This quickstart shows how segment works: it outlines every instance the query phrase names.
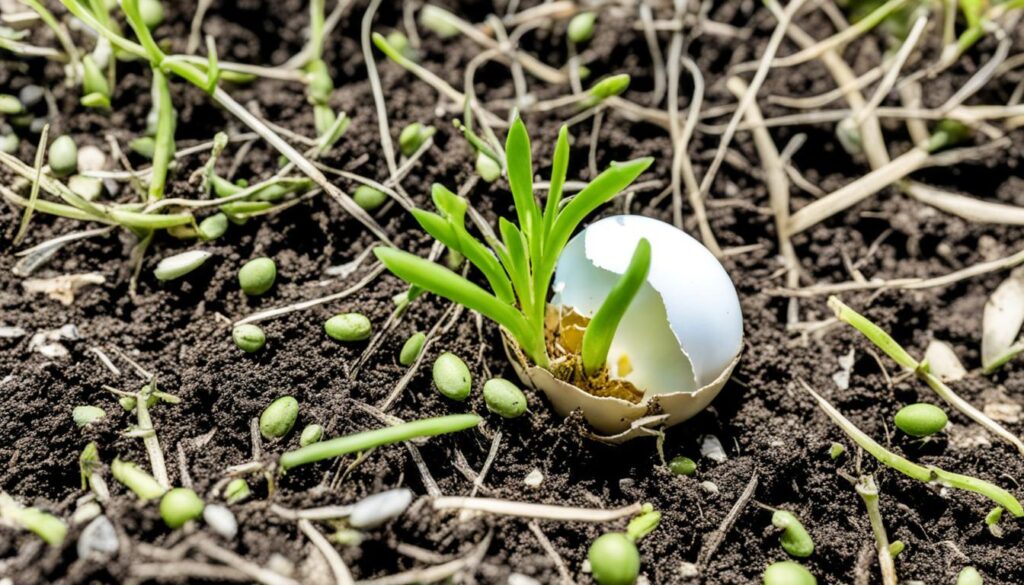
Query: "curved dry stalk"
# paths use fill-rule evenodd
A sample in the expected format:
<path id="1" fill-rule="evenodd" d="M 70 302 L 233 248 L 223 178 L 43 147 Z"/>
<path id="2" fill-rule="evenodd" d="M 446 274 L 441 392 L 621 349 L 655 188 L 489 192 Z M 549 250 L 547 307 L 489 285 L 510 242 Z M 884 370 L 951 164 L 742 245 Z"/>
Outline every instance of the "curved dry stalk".
<path id="1" fill-rule="evenodd" d="M 649 2 L 643 0 L 638 7 L 643 34 L 650 52 L 653 70 L 654 84 L 650 105 L 655 106 L 663 100 L 666 94 L 667 84 L 667 76 L 665 63 L 657 36 L 653 26 L 653 15 Z"/>
<path id="2" fill-rule="evenodd" d="M 888 70 L 866 106 L 857 111 L 853 119 L 858 127 L 865 121 L 882 102 L 893 88 L 903 67 L 924 31 L 928 19 L 926 15 L 921 15 L 917 19 L 893 60 Z"/>
<path id="3" fill-rule="evenodd" d="M 299 519 L 297 524 L 300 529 L 323 556 L 326 560 L 334 576 L 335 585 L 354 585 L 354 580 L 348 568 L 338 553 L 331 544 L 315 526 L 308 519 Z"/>
<path id="4" fill-rule="evenodd" d="M 910 0 L 889 0 L 884 4 L 880 6 L 858 22 L 824 40 L 817 42 L 790 56 L 774 59 L 771 63 L 771 67 L 789 67 L 803 63 L 821 56 L 825 53 L 843 46 L 872 29 L 896 11 L 902 8 Z"/>
<path id="5" fill-rule="evenodd" d="M 433 500 L 432 504 L 435 510 L 455 509 L 482 512 L 491 514 L 560 521 L 602 523 L 632 516 L 640 512 L 642 504 L 638 503 L 615 509 L 598 509 L 571 507 L 488 498 L 453 496 L 444 496 Z"/>
<path id="6" fill-rule="evenodd" d="M 937 189 L 921 183 L 911 181 L 906 184 L 904 191 L 916 200 L 951 214 L 956 215 L 969 221 L 1011 225 L 1024 225 L 1024 208 L 1019 206 L 985 201 Z"/>
<path id="7" fill-rule="evenodd" d="M 382 148 L 390 176 L 394 177 L 397 173 L 397 167 L 394 147 L 389 128 L 389 122 L 381 83 L 374 58 L 371 40 L 373 18 L 382 0 L 371 0 L 364 14 L 361 24 L 360 43 L 375 105 Z"/>
<path id="8" fill-rule="evenodd" d="M 233 326 L 263 321 L 323 304 L 348 297 L 365 287 L 384 271 L 384 266 L 377 261 L 374 266 L 361 280 L 351 287 L 340 292 L 310 300 L 281 307 L 274 308 L 258 312 L 234 322 Z"/>
<path id="9" fill-rule="evenodd" d="M 464 557 L 429 567 L 414 569 L 401 573 L 357 582 L 357 585 L 412 585 L 416 584 L 445 582 L 452 577 L 463 571 L 474 567 L 482 561 L 489 547 L 493 537 L 493 532 L 489 531 L 486 535 L 472 551 Z"/>
<path id="10" fill-rule="evenodd" d="M 885 67 L 878 64 L 853 80 L 828 91 L 814 96 L 796 97 L 776 95 L 769 95 L 766 100 L 772 104 L 794 109 L 818 109 L 828 105 L 835 101 L 844 97 L 851 92 L 857 92 L 875 82 L 885 74 Z"/>

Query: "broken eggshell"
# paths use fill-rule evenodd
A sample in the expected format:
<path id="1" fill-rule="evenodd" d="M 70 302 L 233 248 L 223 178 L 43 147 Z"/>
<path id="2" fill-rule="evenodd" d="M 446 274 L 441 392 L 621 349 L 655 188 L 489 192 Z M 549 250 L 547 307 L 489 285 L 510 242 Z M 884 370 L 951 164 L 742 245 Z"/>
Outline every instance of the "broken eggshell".
<path id="1" fill-rule="evenodd" d="M 556 377 L 550 370 L 532 365 L 508 334 L 504 336 L 506 349 L 521 380 L 544 393 L 562 417 L 578 409 L 598 434 L 594 438 L 615 443 L 658 432 L 658 428 L 676 425 L 703 410 L 724 386 L 739 358 L 743 335 L 741 310 L 735 288 L 721 264 L 702 244 L 674 226 L 651 218 L 623 214 L 595 222 L 571 240 L 559 257 L 548 323 L 556 327 L 583 316 L 584 321 L 593 316 L 628 265 L 639 240 L 644 237 L 651 243 L 651 264 L 647 280 L 630 305 L 613 337 L 607 361 L 609 379 L 629 381 L 643 395 L 637 403 L 613 396 L 598 396 Z"/>

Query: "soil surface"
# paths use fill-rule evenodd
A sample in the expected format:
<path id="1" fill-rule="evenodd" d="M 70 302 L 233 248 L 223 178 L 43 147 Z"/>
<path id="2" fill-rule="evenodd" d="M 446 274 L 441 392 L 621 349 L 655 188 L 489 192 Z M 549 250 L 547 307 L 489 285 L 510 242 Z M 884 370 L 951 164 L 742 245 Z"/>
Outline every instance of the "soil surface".
<path id="1" fill-rule="evenodd" d="M 895 430 L 891 418 L 904 403 L 942 401 L 847 327 L 830 323 L 804 334 L 786 329 L 787 299 L 773 292 L 785 282 L 762 166 L 749 131 L 739 131 L 708 198 L 708 215 L 744 308 L 745 350 L 736 372 L 709 409 L 666 433 L 665 456 L 687 455 L 699 463 L 695 476 L 674 476 L 660 460 L 655 440 L 641 439 L 614 448 L 585 439 L 581 416 L 556 416 L 542 396 L 530 392 L 528 415 L 508 421 L 488 414 L 479 389 L 489 376 L 513 377 L 496 326 L 465 311 L 438 337 L 388 413 L 406 420 L 473 410 L 486 418 L 478 429 L 423 441 L 417 449 L 443 495 L 468 495 L 497 435 L 501 444 L 477 495 L 597 509 L 649 502 L 664 514 L 659 528 L 639 543 L 643 577 L 650 583 L 750 584 L 770 562 L 787 559 L 770 522 L 773 507 L 796 512 L 815 540 L 815 553 L 803 562 L 822 583 L 881 583 L 865 507 L 844 474 L 873 473 L 881 490 L 881 510 L 890 538 L 907 544 L 895 562 L 901 580 L 950 584 L 963 566 L 975 565 L 989 584 L 1022 583 L 1024 530 L 1007 514 L 997 539 L 982 521 L 993 504 L 977 494 L 924 485 L 862 456 L 801 388 L 800 379 L 818 390 L 865 432 L 908 458 L 991 481 L 1024 498 L 1024 457 L 955 411 L 943 437 L 923 444 Z M 124 433 L 136 422 L 104 387 L 134 392 L 145 382 L 129 358 L 182 401 L 152 407 L 153 421 L 174 485 L 188 482 L 212 503 L 227 468 L 251 461 L 250 423 L 274 397 L 291 393 L 302 405 L 295 433 L 262 446 L 267 462 L 298 444 L 298 429 L 316 421 L 331 437 L 383 425 L 361 405 L 380 405 L 407 371 L 396 359 L 405 338 L 438 324 L 451 304 L 429 294 L 417 299 L 356 372 L 367 343 L 335 343 L 323 333 L 323 322 L 336 312 L 364 312 L 381 332 L 405 284 L 385 273 L 344 299 L 265 321 L 267 346 L 245 355 L 232 343 L 230 322 L 260 311 L 349 289 L 374 268 L 372 255 L 347 276 L 332 276 L 329 269 L 355 261 L 377 240 L 327 196 L 318 195 L 276 214 L 231 226 L 224 237 L 205 245 L 158 235 L 143 262 L 135 297 L 129 291 L 135 235 L 119 229 L 65 246 L 34 277 L 97 272 L 106 281 L 80 290 L 70 306 L 26 291 L 12 270 L 18 250 L 90 226 L 37 214 L 21 248 L 13 246 L 22 209 L 0 204 L 0 325 L 24 329 L 24 336 L 0 337 L 0 490 L 70 521 L 81 495 L 77 455 L 93 440 L 106 466 L 116 457 L 147 464 L 143 442 Z M 270 503 L 292 508 L 351 503 L 383 489 L 407 485 L 418 497 L 404 516 L 366 534 L 360 545 L 335 545 L 358 581 L 466 557 L 489 537 L 481 558 L 461 576 L 467 582 L 506 583 L 514 573 L 544 583 L 562 582 L 560 567 L 525 519 L 433 511 L 423 475 L 406 447 L 376 448 L 365 457 L 300 468 L 280 479 L 271 495 L 261 476 L 250 477 L 254 497 L 232 507 L 241 529 L 229 542 L 202 524 L 174 532 L 164 526 L 155 505 L 142 505 L 103 468 L 113 496 L 105 511 L 121 538 L 120 552 L 107 559 L 79 559 L 75 546 L 82 527 L 72 525 L 63 547 L 49 548 L 31 534 L 0 527 L 0 574 L 18 584 L 139 582 L 143 569 L 165 566 L 155 581 L 189 581 L 181 559 L 212 562 L 188 543 L 208 539 L 246 559 L 310 583 L 331 583 L 330 571 L 294 522 L 270 511 Z M 868 280 L 936 276 L 1014 253 L 1024 242 L 1020 228 L 973 223 L 924 206 L 891 187 L 795 238 L 805 284 L 850 282 L 853 267 Z M 392 139 L 413 120 L 436 126 L 435 142 L 401 183 L 416 204 L 430 209 L 429 185 L 436 182 L 463 191 L 488 222 L 515 215 L 505 179 L 489 185 L 474 179 L 472 150 L 450 123 L 462 107 L 440 100 L 436 91 L 376 53 Z M 920 357 L 931 339 L 948 341 L 969 370 L 979 367 L 982 306 L 1007 273 L 992 272 L 942 287 L 844 293 L 843 298 Z M 45 84 L 53 93 L 52 129 L 110 153 L 109 138 L 122 146 L 143 133 L 150 102 L 148 69 L 139 61 L 120 65 L 113 114 L 101 114 L 78 106 L 78 89 L 63 86 L 61 66 L 0 56 L 0 93 L 16 93 L 27 84 Z M 337 86 L 330 103 L 353 119 L 344 138 L 321 159 L 324 165 L 381 180 L 388 178 L 371 87 L 358 38 L 366 4 L 354 1 L 327 40 L 324 56 Z M 203 23 L 223 60 L 278 66 L 303 47 L 308 21 L 306 2 L 214 1 Z M 777 23 L 761 1 L 708 3 L 706 17 L 722 25 L 688 40 L 684 49 L 705 75 L 705 111 L 736 102 L 724 83 L 735 66 L 759 59 Z M 671 143 L 664 129 L 608 109 L 597 129 L 595 164 L 653 155 L 656 162 L 638 181 L 657 183 L 607 206 L 598 216 L 626 211 L 672 221 L 671 198 L 658 196 L 670 184 Z M 656 87 L 649 49 L 633 11 L 607 8 L 582 54 L 593 78 L 626 71 L 634 81 L 623 97 L 647 106 Z M 922 182 L 988 200 L 1024 206 L 1020 131 L 980 162 L 918 172 Z M 779 150 L 801 134 L 807 140 L 791 159 L 807 181 L 828 193 L 870 171 L 866 160 L 842 150 L 831 123 L 772 128 Z M 289 132 L 314 137 L 312 110 L 300 83 L 264 80 L 225 87 L 240 102 Z M 178 149 L 209 140 L 217 129 L 236 135 L 247 130 L 199 90 L 174 79 Z M 585 565 L 587 545 L 601 533 L 626 527 L 624 519 L 609 525 L 537 521 L 572 582 L 592 583 Z M 765 96 L 812 96 L 836 87 L 819 61 L 771 71 L 758 95 L 765 117 L 794 113 Z M 1024 366 L 1012 362 L 990 377 L 973 372 L 954 388 L 974 405 L 1024 404 Z M 481 49 L 465 37 L 442 40 L 421 28 L 420 63 L 460 89 L 467 64 Z M 276 173 L 279 155 L 261 140 L 229 145 L 217 172 L 255 182 Z M 987 38 L 943 75 L 923 79 L 925 107 L 939 106 L 993 55 L 997 42 Z M 473 371 L 474 391 L 466 403 L 451 402 L 431 388 L 430 363 L 444 350 L 461 355 Z M 571 109 L 526 113 L 538 175 L 546 178 L 558 126 L 576 113 Z M 399 205 L 373 213 L 398 247 L 426 256 L 432 242 Z M 515 92 L 507 66 L 490 62 L 477 71 L 475 93 L 503 117 Z M 557 68 L 568 60 L 563 20 L 523 34 L 521 48 Z M 269 294 L 249 299 L 240 291 L 236 274 L 243 262 L 259 255 L 276 259 L 280 276 Z M 159 282 L 152 273 L 159 259 L 196 246 L 214 253 L 202 268 L 179 281 Z M 688 149 L 698 178 L 705 174 L 729 117 L 718 115 L 699 126 Z M 183 52 L 196 4 L 171 1 L 156 37 Z M 877 65 L 892 43 L 874 31 L 842 53 L 859 74 Z M 589 179 L 593 118 L 574 125 L 570 178 Z M 190 175 L 207 161 L 206 150 L 181 158 L 168 187 L 169 197 L 201 197 Z M 967 103 L 1005 104 L 1022 77 L 1012 71 L 990 82 Z M 50 358 L 33 347 L 32 336 L 74 324 L 79 337 L 60 341 L 68 355 Z M 800 321 L 815 323 L 832 317 L 824 295 L 799 300 Z M 402 3 L 384 1 L 372 25 L 379 32 L 403 26 Z M 912 148 L 902 120 L 883 122 L 891 157 Z M 798 16 L 796 24 L 820 39 L 835 29 L 820 9 Z M 85 403 L 104 407 L 109 416 L 88 428 L 76 428 L 70 412 Z M 442 2 L 473 23 L 505 5 Z M 530 92 L 542 101 L 568 92 L 527 76 Z M 701 458 L 701 445 L 711 435 L 720 439 L 728 459 Z M 723 536 L 716 532 L 750 483 L 757 485 Z M 920 69 L 941 47 L 924 41 L 911 66 Z M 37 137 L 25 134 L 18 156 L 31 162 Z M 848 389 L 833 379 L 852 350 Z M 694 86 L 684 73 L 679 92 L 684 113 Z M 697 235 L 693 211 L 683 197 L 684 228 Z M 42 26 L 26 41 L 57 46 Z M 816 197 L 792 186 L 794 209 Z M 1024 51 L 1024 33 L 1012 31 L 1011 55 Z M 523 483 L 534 469 L 544 476 L 536 489 Z M 828 454 L 834 441 L 848 449 L 836 462 Z M 104 366 L 94 349 L 110 357 L 120 374 Z M 75 28 L 73 38 L 91 48 L 92 38 Z M 1013 417 L 1005 426 L 1024 435 L 1024 423 Z M 671 7 L 658 6 L 654 18 L 671 19 Z M 4 167 L 0 182 L 11 184 L 14 176 Z M 780 55 L 798 49 L 785 40 Z M 672 33 L 658 35 L 665 51 Z M 129 153 L 135 167 L 149 163 Z"/>

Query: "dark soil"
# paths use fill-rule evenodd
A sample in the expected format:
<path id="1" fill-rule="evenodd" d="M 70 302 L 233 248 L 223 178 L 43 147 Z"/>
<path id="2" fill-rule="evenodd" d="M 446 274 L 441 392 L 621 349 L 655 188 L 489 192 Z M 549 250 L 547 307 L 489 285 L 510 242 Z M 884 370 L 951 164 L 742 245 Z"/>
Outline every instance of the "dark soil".
<path id="1" fill-rule="evenodd" d="M 302 403 L 298 426 L 320 422 L 330 437 L 382 424 L 355 404 L 381 402 L 403 374 L 396 355 L 407 335 L 432 327 L 449 303 L 428 295 L 417 301 L 356 376 L 349 375 L 366 344 L 336 344 L 322 333 L 322 322 L 335 313 L 358 310 L 382 327 L 404 285 L 386 274 L 347 299 L 265 322 L 268 344 L 259 354 L 242 354 L 231 341 L 229 319 L 346 289 L 366 273 L 370 262 L 345 279 L 331 278 L 325 270 L 353 260 L 375 240 L 327 197 L 318 197 L 271 217 L 255 219 L 205 247 L 215 255 L 199 272 L 167 284 L 151 276 L 157 260 L 191 246 L 161 235 L 144 262 L 136 298 L 129 297 L 131 234 L 120 230 L 66 247 L 37 276 L 99 271 L 107 283 L 82 290 L 70 307 L 26 292 L 11 269 L 21 209 L 0 204 L 0 325 L 22 327 L 28 336 L 0 339 L 0 490 L 69 519 L 80 492 L 77 458 L 86 442 L 97 441 L 102 460 L 147 461 L 142 442 L 123 433 L 134 421 L 101 386 L 135 391 L 143 381 L 111 348 L 123 349 L 183 402 L 152 409 L 173 482 L 180 482 L 179 446 L 197 492 L 207 493 L 229 468 L 250 459 L 249 423 L 273 398 L 289 392 Z M 481 494 L 514 500 L 608 508 L 648 501 L 664 514 L 660 528 L 640 544 L 645 578 L 652 583 L 757 583 L 766 564 L 787 558 L 770 523 L 769 505 L 794 511 L 810 531 L 818 548 L 805 563 L 822 583 L 880 583 L 866 511 L 852 487 L 837 471 L 856 474 L 852 446 L 798 386 L 801 379 L 820 391 L 864 431 L 911 458 L 994 482 L 1023 497 L 1024 458 L 956 413 L 948 438 L 921 447 L 888 424 L 902 404 L 939 399 L 913 378 L 889 386 L 866 341 L 848 327 L 830 327 L 804 338 L 785 330 L 786 299 L 765 292 L 784 284 L 759 159 L 747 132 L 733 140 L 734 158 L 723 167 L 709 201 L 710 222 L 723 247 L 761 246 L 723 260 L 739 291 L 745 315 L 746 350 L 734 377 L 707 411 L 668 432 L 664 452 L 699 460 L 695 477 L 673 476 L 661 463 L 652 439 L 612 448 L 584 439 L 579 417 L 557 417 L 540 395 L 530 395 L 530 414 L 510 422 L 489 415 L 479 430 L 431 439 L 420 446 L 427 467 L 445 495 L 468 495 L 473 485 L 454 465 L 457 450 L 478 471 L 498 430 L 504 438 Z M 494 538 L 469 581 L 503 584 L 514 571 L 545 583 L 560 582 L 558 570 L 524 520 L 433 512 L 420 474 L 404 447 L 376 449 L 333 490 L 321 481 L 338 468 L 326 463 L 298 470 L 281 479 L 271 501 L 289 507 L 350 503 L 382 489 L 405 485 L 423 497 L 402 518 L 369 534 L 361 546 L 339 549 L 357 579 L 368 579 L 424 565 L 395 551 L 404 542 L 453 558 L 466 554 L 490 532 Z M 1019 228 L 974 224 L 924 207 L 891 188 L 797 237 L 797 250 L 809 282 L 847 282 L 846 254 L 869 279 L 933 276 L 1013 253 L 1024 241 Z M 991 536 L 982 521 L 992 504 L 976 494 L 937 490 L 867 460 L 861 466 L 877 476 L 889 538 L 907 543 L 896 564 L 902 579 L 949 584 L 964 565 L 975 565 L 992 585 L 1024 582 L 1023 531 L 1007 514 L 1002 540 Z M 0 528 L 0 572 L 19 584 L 129 582 L 132 565 L 147 561 L 137 542 L 170 548 L 185 536 L 165 529 L 154 505 L 143 506 L 107 475 L 114 497 L 106 512 L 122 535 L 122 552 L 105 563 L 77 559 L 75 526 L 62 549 L 49 549 L 29 534 Z M 982 306 L 1006 274 L 992 273 L 942 288 L 844 295 L 844 301 L 868 315 L 919 356 L 932 338 L 949 341 L 969 369 L 979 365 Z M 485 322 L 481 333 L 467 312 L 455 327 L 432 345 L 423 365 L 389 413 L 407 419 L 469 411 L 487 415 L 479 389 L 489 373 L 512 378 L 495 325 Z M 62 87 L 59 66 L 0 60 L 0 93 L 15 93 L 27 83 L 46 83 L 57 97 L 52 130 L 104 148 L 107 134 L 123 145 L 141 133 L 150 104 L 147 72 L 139 62 L 122 66 L 113 115 L 91 113 L 78 106 L 78 92 Z M 434 91 L 377 54 L 393 137 L 411 120 L 437 126 L 436 144 L 402 184 L 418 204 L 430 208 L 429 185 L 437 181 L 455 189 L 473 176 L 471 151 L 452 126 Z M 337 85 L 331 104 L 352 116 L 352 127 L 323 163 L 379 179 L 387 178 L 370 88 L 358 42 L 364 3 L 355 3 L 327 43 L 325 57 Z M 306 2 L 215 1 L 204 22 L 223 60 L 279 64 L 301 48 L 308 20 Z M 706 108 L 735 102 L 724 86 L 729 66 L 758 59 L 776 23 L 759 1 L 731 0 L 712 6 L 708 17 L 752 33 L 746 42 L 705 33 L 686 48 L 707 78 Z M 263 565 L 276 553 L 301 566 L 312 551 L 293 523 L 269 512 L 266 485 L 253 477 L 255 498 L 233 507 L 242 528 L 235 541 L 221 544 Z M 1024 205 L 1020 131 L 1012 145 L 984 162 L 917 174 L 928 183 L 1002 203 Z M 630 21 L 608 14 L 586 52 L 593 75 L 628 71 L 635 82 L 625 97 L 647 104 L 653 84 L 648 47 Z M 780 148 L 801 131 L 808 142 L 793 158 L 808 180 L 829 191 L 866 173 L 867 163 L 844 153 L 827 124 L 772 130 Z M 641 179 L 668 182 L 672 148 L 663 130 L 610 114 L 602 126 L 596 160 L 601 169 L 612 161 L 652 154 L 657 162 Z M 243 104 L 254 101 L 265 118 L 302 135 L 314 135 L 312 112 L 298 84 L 263 81 L 227 89 Z M 202 92 L 175 80 L 179 148 L 209 139 L 216 130 L 245 130 Z M 589 543 L 611 526 L 539 522 L 576 581 L 592 582 L 582 568 Z M 467 404 L 451 403 L 430 387 L 429 363 L 442 350 L 460 354 L 472 368 L 475 390 Z M 1013 362 L 991 377 L 972 375 L 955 388 L 977 406 L 997 399 L 1024 404 L 1024 368 Z M 425 33 L 420 62 L 458 87 L 477 46 L 464 39 L 442 41 Z M 760 95 L 810 96 L 835 87 L 825 68 L 814 62 L 771 73 Z M 927 106 L 944 102 L 995 49 L 988 39 L 949 72 L 924 83 Z M 246 298 L 235 277 L 244 260 L 270 255 L 280 267 L 277 285 L 264 297 Z M 699 577 L 686 573 L 754 475 L 758 488 Z M 376 214 L 398 246 L 425 255 L 431 242 L 398 206 Z M 545 177 L 562 112 L 527 116 L 539 174 Z M 566 60 L 563 24 L 525 35 L 522 48 L 558 67 Z M 512 216 L 511 199 L 503 179 L 490 187 L 478 182 L 468 196 L 488 220 Z M 51 360 L 28 346 L 32 333 L 76 324 L 82 339 L 63 342 L 70 356 Z M 166 2 L 168 17 L 156 35 L 183 51 L 194 2 Z M 507 68 L 489 64 L 478 73 L 477 93 L 487 101 L 514 95 Z M 278 155 L 258 140 L 235 175 L 254 182 L 276 170 Z M 82 228 L 80 224 L 36 214 L 25 247 Z M 845 51 L 859 73 L 876 64 L 887 47 L 875 33 Z M 586 179 L 591 122 L 576 126 L 570 175 Z M 200 154 L 183 159 L 168 190 L 173 196 L 198 197 L 187 176 L 206 160 Z M 654 204 L 656 191 L 637 193 L 628 211 L 671 220 L 670 198 Z M 1005 103 L 1020 78 L 1009 74 L 985 87 L 970 103 Z M 701 177 L 720 136 L 698 131 L 689 151 Z M 84 431 L 72 423 L 71 409 L 78 404 L 100 404 L 110 416 Z M 717 435 L 729 455 L 722 464 L 699 458 L 702 435 Z M 387 2 L 376 19 L 375 30 L 388 31 L 401 21 L 401 3 Z M 800 301 L 802 321 L 829 318 L 824 296 Z M 839 390 L 832 377 L 851 348 L 856 352 L 849 390 Z M 892 155 L 911 147 L 902 123 L 884 126 Z M 445 2 L 476 23 L 493 10 L 489 4 Z M 798 21 L 819 38 L 832 28 L 815 11 Z M 103 348 L 122 370 L 114 377 L 90 349 Z M 297 446 L 298 432 L 266 448 L 272 455 Z M 847 444 L 848 454 L 834 463 L 827 451 L 834 440 Z M 531 79 L 531 89 L 544 99 L 563 92 Z M 522 482 L 537 467 L 546 479 L 532 492 Z M 35 139 L 27 138 L 18 155 L 31 162 Z M 232 145 L 217 168 L 225 173 L 238 147 Z M 691 208 L 684 205 L 686 229 L 697 234 Z M 48 32 L 29 37 L 36 44 L 53 45 Z M 1016 34 L 1011 55 L 1024 50 L 1024 35 Z M 766 116 L 788 113 L 761 100 Z M 813 198 L 794 188 L 795 206 Z M 1024 423 L 1012 422 L 1008 429 L 1024 435 Z M 619 202 L 601 213 L 622 212 Z"/>

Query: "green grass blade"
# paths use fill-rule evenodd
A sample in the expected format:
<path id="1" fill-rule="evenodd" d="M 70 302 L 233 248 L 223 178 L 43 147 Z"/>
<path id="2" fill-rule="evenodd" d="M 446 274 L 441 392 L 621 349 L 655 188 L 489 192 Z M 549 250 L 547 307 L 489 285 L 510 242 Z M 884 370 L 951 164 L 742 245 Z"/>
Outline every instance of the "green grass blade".
<path id="1" fill-rule="evenodd" d="M 534 195 L 533 186 L 532 151 L 526 128 L 521 118 L 517 117 L 510 128 L 506 141 L 506 165 L 509 183 L 516 209 L 519 226 L 529 242 L 541 237 L 538 233 L 540 211 Z"/>
<path id="2" fill-rule="evenodd" d="M 499 229 L 507 255 L 505 259 L 505 267 L 511 278 L 524 314 L 532 314 L 532 307 L 534 307 L 534 300 L 529 278 L 529 259 L 527 254 L 525 237 L 514 224 L 504 218 L 499 218 Z"/>
<path id="3" fill-rule="evenodd" d="M 648 240 L 640 238 L 627 269 L 616 283 L 586 328 L 582 342 L 582 356 L 585 372 L 592 377 L 604 368 L 612 340 L 624 314 L 646 280 L 650 268 L 651 256 L 651 248 Z"/>

